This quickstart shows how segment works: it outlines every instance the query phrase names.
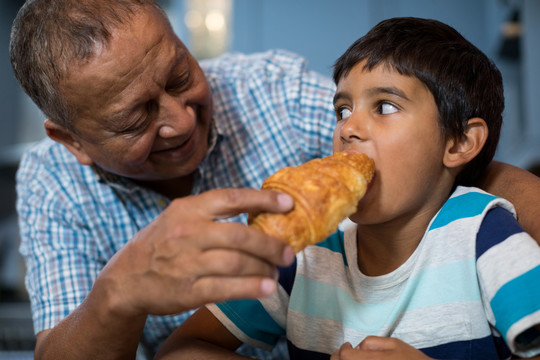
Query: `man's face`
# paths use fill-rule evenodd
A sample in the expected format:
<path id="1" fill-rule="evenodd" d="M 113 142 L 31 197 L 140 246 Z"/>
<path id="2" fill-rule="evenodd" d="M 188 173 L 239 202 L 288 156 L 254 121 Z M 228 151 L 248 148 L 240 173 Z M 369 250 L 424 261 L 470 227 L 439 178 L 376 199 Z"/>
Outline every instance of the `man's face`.
<path id="1" fill-rule="evenodd" d="M 67 80 L 62 83 L 62 91 L 78 111 L 74 126 L 76 131 L 71 133 L 75 144 L 70 150 L 74 151 L 82 164 L 95 164 L 110 172 L 143 181 L 155 181 L 171 179 L 188 175 L 194 171 L 205 156 L 208 146 L 207 142 L 212 113 L 212 103 L 210 90 L 200 67 L 182 43 L 154 9 L 138 12 L 129 24 L 114 31 L 110 43 L 98 49 L 97 54 L 90 62 L 79 67 L 72 67 Z"/>

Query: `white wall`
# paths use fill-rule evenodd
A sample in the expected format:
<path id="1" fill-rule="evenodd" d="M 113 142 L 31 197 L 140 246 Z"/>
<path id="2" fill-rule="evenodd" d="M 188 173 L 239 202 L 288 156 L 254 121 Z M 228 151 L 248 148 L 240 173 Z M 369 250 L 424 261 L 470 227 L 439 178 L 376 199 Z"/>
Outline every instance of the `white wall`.
<path id="1" fill-rule="evenodd" d="M 540 161 L 540 122 L 535 117 L 535 106 L 540 97 L 540 47 L 537 40 L 540 36 L 540 0 L 513 1 L 473 0 L 323 0 L 235 0 L 234 6 L 231 50 L 246 52 L 261 51 L 272 48 L 283 48 L 297 52 L 305 56 L 313 69 L 330 76 L 333 62 L 354 41 L 382 19 L 398 16 L 411 16 L 437 19 L 451 25 L 495 61 L 503 74 L 505 86 L 506 106 L 503 129 L 496 158 L 521 167 L 527 168 Z M 498 55 L 502 41 L 501 28 L 510 15 L 514 6 L 521 6 L 525 35 L 522 41 L 522 57 L 520 61 L 505 60 Z"/>

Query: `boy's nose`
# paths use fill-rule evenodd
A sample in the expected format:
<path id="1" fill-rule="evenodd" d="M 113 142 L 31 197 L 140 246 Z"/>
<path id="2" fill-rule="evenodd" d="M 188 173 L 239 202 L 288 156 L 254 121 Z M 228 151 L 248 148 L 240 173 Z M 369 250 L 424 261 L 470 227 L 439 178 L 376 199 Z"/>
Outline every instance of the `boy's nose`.
<path id="1" fill-rule="evenodd" d="M 340 136 L 342 141 L 346 142 L 357 141 L 362 141 L 367 139 L 367 122 L 361 114 L 353 112 L 349 118 L 342 121 L 340 132 Z"/>

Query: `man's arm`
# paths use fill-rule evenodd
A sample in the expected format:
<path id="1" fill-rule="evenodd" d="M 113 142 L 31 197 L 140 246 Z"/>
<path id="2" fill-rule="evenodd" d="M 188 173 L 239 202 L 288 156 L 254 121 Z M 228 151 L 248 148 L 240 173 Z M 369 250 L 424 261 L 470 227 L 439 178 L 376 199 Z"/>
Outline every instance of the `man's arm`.
<path id="1" fill-rule="evenodd" d="M 513 203 L 516 209 L 518 216 L 518 220 L 522 227 L 540 244 L 540 178 L 529 172 L 514 166 L 496 161 L 493 161 L 488 167 L 485 175 L 479 183 L 479 187 L 495 195 L 503 197 Z"/>
<path id="2" fill-rule="evenodd" d="M 35 354 L 36 359 L 134 359 L 147 314 L 160 315 L 175 314 L 199 307 L 207 303 L 239 298 L 255 298 L 267 295 L 275 290 L 276 265 L 285 266 L 294 260 L 294 252 L 279 239 L 270 237 L 250 227 L 237 223 L 215 222 L 216 219 L 230 217 L 242 212 L 262 211 L 279 212 L 289 211 L 292 206 L 291 198 L 274 192 L 248 189 L 222 189 L 176 200 L 157 218 L 126 244 L 108 263 L 97 278 L 91 291 L 83 303 L 72 313 L 52 329 L 43 331 L 38 335 Z"/>
<path id="3" fill-rule="evenodd" d="M 225 327 L 207 308 L 203 307 L 196 312 L 168 337 L 156 355 L 155 359 L 163 360 L 182 359 L 190 360 L 197 359 L 247 359 L 233 352 L 242 344 L 231 332 L 229 332 Z"/>

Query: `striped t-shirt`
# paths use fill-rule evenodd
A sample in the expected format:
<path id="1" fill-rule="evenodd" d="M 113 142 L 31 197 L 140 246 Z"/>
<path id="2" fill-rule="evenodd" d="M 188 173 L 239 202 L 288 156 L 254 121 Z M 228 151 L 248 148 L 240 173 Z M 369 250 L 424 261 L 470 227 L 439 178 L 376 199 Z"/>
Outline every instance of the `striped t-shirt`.
<path id="1" fill-rule="evenodd" d="M 382 276 L 369 277 L 361 273 L 357 265 L 356 229 L 354 225 L 335 233 L 322 243 L 309 247 L 297 256 L 295 264 L 281 272 L 280 285 L 275 295 L 261 300 L 239 300 L 208 307 L 238 339 L 253 345 L 269 349 L 282 335 L 287 337 L 292 359 L 326 359 L 345 342 L 356 345 L 369 335 L 399 338 L 435 359 L 502 359 L 510 357 L 510 351 L 520 356 L 532 356 L 540 353 L 540 333 L 533 328 L 540 321 L 540 247 L 514 220 L 512 206 L 506 201 L 473 188 L 459 187 L 434 218 L 419 245 L 411 257 L 395 271 Z"/>

